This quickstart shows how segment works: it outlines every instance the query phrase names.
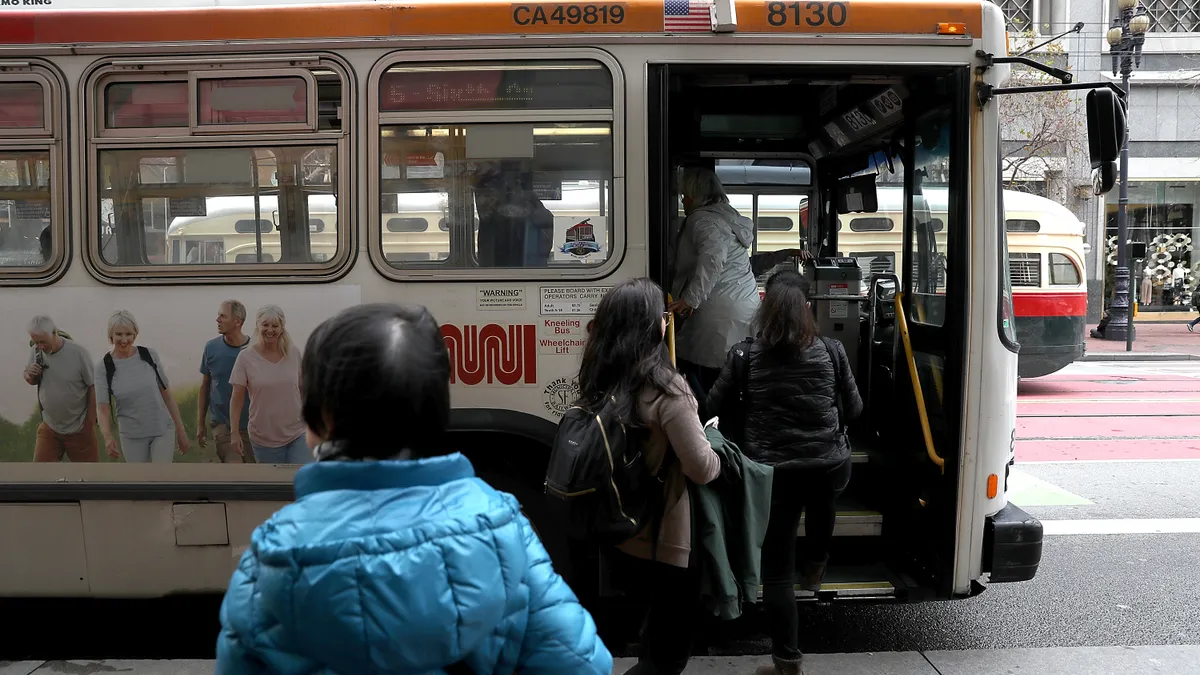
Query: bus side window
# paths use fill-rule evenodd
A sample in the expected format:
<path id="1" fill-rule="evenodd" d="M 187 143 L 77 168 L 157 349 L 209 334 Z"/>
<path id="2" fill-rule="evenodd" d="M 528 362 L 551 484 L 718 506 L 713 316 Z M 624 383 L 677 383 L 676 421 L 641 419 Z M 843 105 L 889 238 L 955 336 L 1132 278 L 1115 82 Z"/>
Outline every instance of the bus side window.
<path id="1" fill-rule="evenodd" d="M 349 231 L 338 211 L 339 167 L 344 160 L 342 129 L 344 75 L 331 63 L 302 68 L 269 64 L 239 72 L 191 62 L 174 67 L 168 62 L 137 75 L 101 70 L 91 79 L 102 107 L 92 110 L 96 200 L 89 232 L 97 267 L 106 275 L 135 277 L 169 266 L 216 266 L 190 275 L 236 277 L 247 264 L 262 264 L 266 274 L 324 273 L 349 259 Z M 128 139 L 146 139 L 144 145 Z"/>
<path id="2" fill-rule="evenodd" d="M 65 220 L 61 216 L 63 182 L 58 168 L 63 166 L 64 147 L 58 126 L 61 117 L 53 112 L 60 104 L 63 87 L 53 71 L 39 64 L 32 64 L 27 72 L 0 74 L 0 155 L 0 283 L 19 283 L 44 279 L 59 269 L 66 256 Z"/>
<path id="3" fill-rule="evenodd" d="M 614 182 L 614 77 L 603 63 L 591 61 L 472 63 L 423 65 L 407 60 L 383 71 L 378 80 L 379 144 L 377 187 L 380 195 L 374 252 L 389 269 L 491 269 L 584 268 L 598 266 L 612 257 Z M 421 123 L 428 117 L 449 118 L 438 124 Z"/>

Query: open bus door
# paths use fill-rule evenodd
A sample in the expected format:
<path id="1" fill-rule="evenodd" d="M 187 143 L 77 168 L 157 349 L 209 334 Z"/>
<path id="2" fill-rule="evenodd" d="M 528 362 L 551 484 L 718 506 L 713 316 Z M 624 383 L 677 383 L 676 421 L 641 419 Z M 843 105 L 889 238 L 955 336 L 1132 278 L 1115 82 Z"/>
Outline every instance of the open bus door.
<path id="1" fill-rule="evenodd" d="M 946 74 L 940 81 L 949 95 L 907 119 L 904 143 L 904 241 L 895 306 L 897 335 L 895 391 L 897 404 L 907 412 L 906 447 L 912 448 L 908 474 L 907 517 L 900 519 L 904 542 L 915 572 L 943 598 L 954 594 L 955 557 L 959 552 L 956 523 L 960 507 L 959 475 L 963 396 L 962 387 L 966 355 L 969 288 L 966 275 L 968 222 L 965 147 L 968 115 L 965 88 L 970 85 L 966 71 Z M 939 250 L 930 201 L 946 201 L 945 250 Z"/>
<path id="2" fill-rule="evenodd" d="M 884 150 L 896 155 L 905 189 L 903 262 L 893 288 L 891 320 L 904 325 L 874 351 L 887 375 L 875 382 L 874 411 L 851 427 L 874 427 L 855 436 L 853 478 L 839 505 L 829 571 L 817 597 L 948 598 L 954 594 L 957 521 L 962 390 L 966 337 L 967 170 L 966 149 L 968 69 L 958 67 L 893 69 L 881 80 L 877 68 L 845 67 L 845 72 L 796 66 L 698 65 L 650 64 L 648 86 L 649 269 L 653 278 L 669 288 L 671 258 L 680 217 L 676 173 L 678 166 L 698 161 L 724 174 L 758 174 L 760 169 L 794 170 L 780 164 L 807 157 L 814 179 L 789 191 L 807 194 L 808 203 L 796 205 L 797 242 L 819 257 L 837 256 L 837 181 L 849 177 L 860 179 L 876 154 Z M 903 105 L 838 141 L 821 135 L 849 107 L 861 110 L 879 96 L 901 97 Z M 764 190 L 760 178 L 743 185 L 726 184 L 729 195 L 762 199 L 782 196 L 781 181 Z M 788 101 L 815 100 L 837 88 L 839 105 L 833 110 L 791 105 Z M 948 198 L 947 222 L 937 226 L 924 200 Z M 721 171 L 738 160 L 755 171 Z M 852 360 L 868 350 L 847 350 Z"/>

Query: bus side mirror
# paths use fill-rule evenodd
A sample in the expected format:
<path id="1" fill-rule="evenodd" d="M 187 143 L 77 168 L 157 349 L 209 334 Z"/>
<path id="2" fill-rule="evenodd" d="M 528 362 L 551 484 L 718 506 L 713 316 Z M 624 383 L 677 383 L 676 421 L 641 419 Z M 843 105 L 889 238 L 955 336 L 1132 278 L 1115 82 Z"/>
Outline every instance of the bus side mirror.
<path id="1" fill-rule="evenodd" d="M 1093 169 L 1102 168 L 1103 165 L 1117 160 L 1125 139 L 1126 131 L 1126 120 L 1124 104 L 1112 89 L 1093 89 L 1087 94 L 1086 101 L 1090 162 Z"/>
<path id="2" fill-rule="evenodd" d="M 1116 162 L 1109 161 L 1101 164 L 1092 170 L 1093 194 L 1097 196 L 1101 196 L 1107 194 L 1114 186 L 1116 181 L 1118 170 Z"/>

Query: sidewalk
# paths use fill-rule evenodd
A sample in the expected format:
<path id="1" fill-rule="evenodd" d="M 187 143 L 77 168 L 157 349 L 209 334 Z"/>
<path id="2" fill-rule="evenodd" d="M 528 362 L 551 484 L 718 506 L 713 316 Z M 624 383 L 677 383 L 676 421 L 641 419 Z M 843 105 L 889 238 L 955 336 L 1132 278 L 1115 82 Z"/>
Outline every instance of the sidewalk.
<path id="1" fill-rule="evenodd" d="M 816 654 L 804 657 L 805 675 L 1007 675 L 1016 673 L 1030 675 L 1200 675 L 1200 646 L 1164 646 L 1118 647 L 1092 647 L 838 654 Z M 95 661 L 0 662 L 0 675 L 87 675 L 109 673 L 132 675 L 211 675 L 215 670 L 215 661 Z M 769 662 L 765 656 L 697 657 L 692 659 L 683 675 L 751 675 L 755 667 Z M 619 675 L 634 665 L 635 659 L 616 659 L 613 675 Z"/>
<path id="2" fill-rule="evenodd" d="M 1200 326 L 1196 333 L 1188 332 L 1186 321 L 1167 323 L 1139 323 L 1137 318 L 1134 322 L 1136 334 L 1132 352 L 1127 354 L 1125 350 L 1125 342 L 1106 340 L 1091 337 L 1090 332 L 1096 326 L 1092 325 L 1087 327 L 1086 351 L 1082 361 L 1143 360 L 1200 360 Z M 1189 320 L 1196 315 L 1188 315 Z"/>

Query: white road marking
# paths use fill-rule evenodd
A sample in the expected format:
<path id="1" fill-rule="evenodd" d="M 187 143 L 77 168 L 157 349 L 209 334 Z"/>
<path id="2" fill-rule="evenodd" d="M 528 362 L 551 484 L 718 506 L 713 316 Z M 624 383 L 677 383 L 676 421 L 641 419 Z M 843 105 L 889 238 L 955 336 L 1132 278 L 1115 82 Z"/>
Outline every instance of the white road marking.
<path id="1" fill-rule="evenodd" d="M 1049 536 L 1076 535 L 1113 535 L 1200 533 L 1200 518 L 1169 518 L 1165 519 L 1108 519 L 1076 520 L 1054 520 L 1042 521 L 1044 535 Z"/>
<path id="2" fill-rule="evenodd" d="M 1155 458 L 1137 458 L 1135 459 L 1098 459 L 1076 460 L 1018 460 L 1014 466 L 1035 465 L 1045 465 L 1068 464 L 1079 465 L 1113 463 L 1160 463 L 1183 462 L 1200 462 L 1200 458 L 1165 458 L 1161 459 Z"/>

